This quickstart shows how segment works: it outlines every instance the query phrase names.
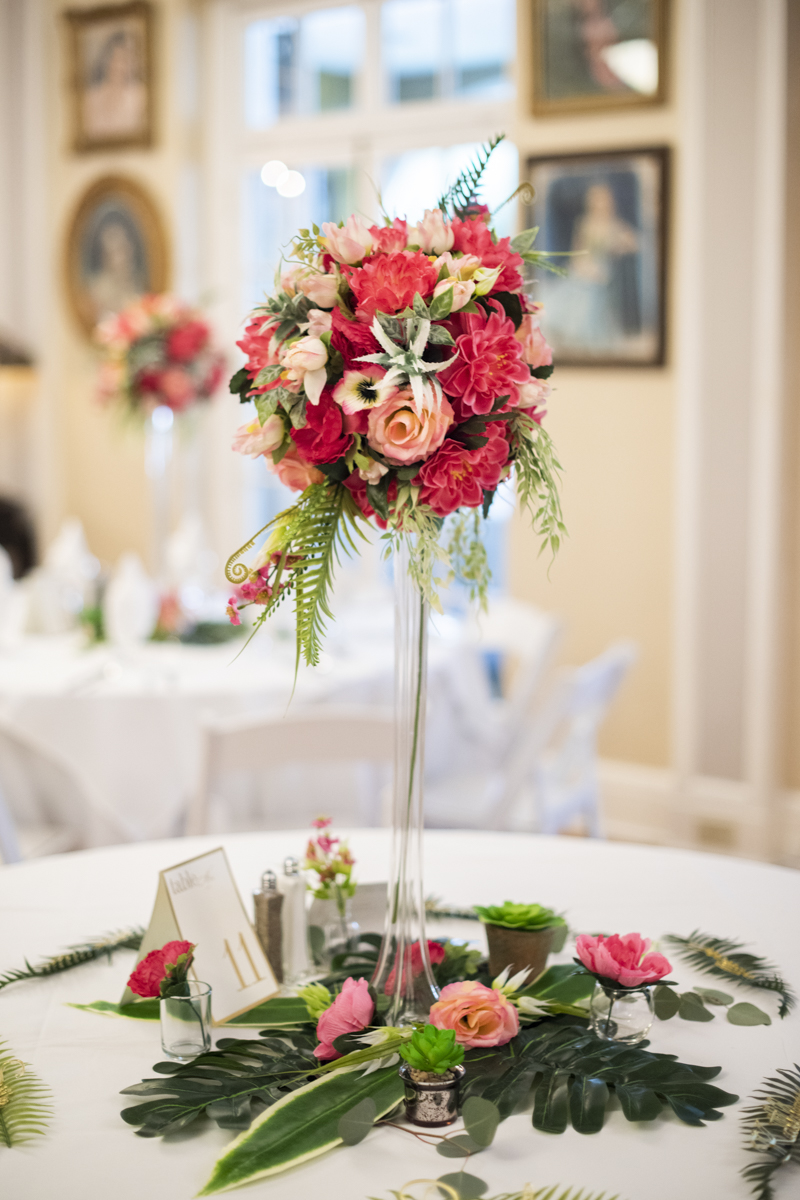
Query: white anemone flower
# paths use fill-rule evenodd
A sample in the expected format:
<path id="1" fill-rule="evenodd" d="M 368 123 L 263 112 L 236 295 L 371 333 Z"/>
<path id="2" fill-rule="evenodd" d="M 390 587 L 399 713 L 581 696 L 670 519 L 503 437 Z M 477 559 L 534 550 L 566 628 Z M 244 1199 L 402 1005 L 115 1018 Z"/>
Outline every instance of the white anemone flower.
<path id="1" fill-rule="evenodd" d="M 347 415 L 352 415 L 359 411 L 376 407 L 389 397 L 395 389 L 393 384 L 385 384 L 385 371 L 366 367 L 362 370 L 350 370 L 345 372 L 343 377 L 334 390 L 333 397 Z"/>
<path id="2" fill-rule="evenodd" d="M 513 996 L 524 984 L 532 972 L 530 968 L 525 968 L 509 978 L 511 967 L 506 967 L 496 979 L 492 983 L 492 988 L 500 991 L 507 996 Z"/>

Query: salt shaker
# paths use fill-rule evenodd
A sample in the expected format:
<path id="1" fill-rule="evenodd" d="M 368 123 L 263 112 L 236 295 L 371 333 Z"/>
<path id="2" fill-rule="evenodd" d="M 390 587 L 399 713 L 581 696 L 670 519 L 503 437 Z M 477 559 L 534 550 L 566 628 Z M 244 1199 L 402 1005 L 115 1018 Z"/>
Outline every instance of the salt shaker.
<path id="1" fill-rule="evenodd" d="M 283 945 L 282 912 L 285 896 L 278 890 L 276 873 L 268 869 L 262 875 L 260 891 L 253 892 L 253 897 L 256 933 L 278 983 L 282 983 L 284 978 L 283 961 Z"/>
<path id="2" fill-rule="evenodd" d="M 284 898 L 282 914 L 284 977 L 288 983 L 293 984 L 308 978 L 310 970 L 307 941 L 306 900 L 306 883 L 300 873 L 298 859 L 288 856 L 284 861 L 283 872 L 277 880 L 277 886 Z"/>

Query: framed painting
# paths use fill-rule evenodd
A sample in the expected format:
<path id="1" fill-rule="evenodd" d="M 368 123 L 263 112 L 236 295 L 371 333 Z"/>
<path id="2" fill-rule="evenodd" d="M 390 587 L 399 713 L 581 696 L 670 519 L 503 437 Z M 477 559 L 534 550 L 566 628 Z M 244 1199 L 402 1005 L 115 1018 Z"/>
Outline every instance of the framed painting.
<path id="1" fill-rule="evenodd" d="M 536 115 L 553 115 L 663 103 L 666 93 L 668 0 L 533 0 L 533 110 Z"/>
<path id="2" fill-rule="evenodd" d="M 528 163 L 528 178 L 535 191 L 526 224 L 540 227 L 536 248 L 551 252 L 563 275 L 555 275 L 538 267 L 532 296 L 544 304 L 542 327 L 561 365 L 658 366 L 664 363 L 669 154 L 667 147 L 645 149 L 533 158 Z"/>
<path id="3" fill-rule="evenodd" d="M 106 176 L 93 183 L 80 200 L 68 229 L 66 245 L 66 289 L 74 315 L 85 332 L 91 334 L 98 322 L 109 315 L 120 311 L 140 295 L 167 290 L 169 275 L 169 254 L 163 224 L 155 203 L 140 185 L 126 177 Z"/>
<path id="4" fill-rule="evenodd" d="M 73 149 L 78 152 L 150 146 L 153 140 L 153 101 L 152 30 L 153 14 L 151 5 L 142 0 L 129 3 L 70 11 L 65 14 L 68 28 L 73 119 Z"/>

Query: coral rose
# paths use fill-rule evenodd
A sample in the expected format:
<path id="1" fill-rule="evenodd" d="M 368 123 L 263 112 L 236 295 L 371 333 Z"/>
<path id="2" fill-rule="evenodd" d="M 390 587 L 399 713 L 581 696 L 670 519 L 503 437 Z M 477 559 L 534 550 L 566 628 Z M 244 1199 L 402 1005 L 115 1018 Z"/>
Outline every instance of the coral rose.
<path id="1" fill-rule="evenodd" d="M 439 376 L 443 391 L 457 400 L 456 409 L 457 419 L 462 420 L 473 414 L 486 414 L 492 411 L 494 400 L 504 395 L 510 396 L 507 404 L 514 408 L 519 402 L 519 388 L 530 380 L 530 368 L 522 361 L 522 347 L 515 337 L 514 325 L 497 301 L 490 301 L 491 314 L 461 314 L 458 319 L 468 331 L 456 338 L 457 358 Z"/>
<path id="2" fill-rule="evenodd" d="M 484 267 L 500 267 L 501 271 L 496 284 L 496 290 L 515 292 L 522 288 L 523 280 L 520 273 L 523 265 L 523 258 L 511 249 L 510 238 L 506 237 L 494 242 L 490 230 L 484 220 L 479 217 L 465 220 L 455 218 L 452 223 L 454 237 L 453 250 L 478 256 Z"/>
<path id="3" fill-rule="evenodd" d="M 322 482 L 325 476 L 299 454 L 293 445 L 282 458 L 278 464 L 274 464 L 268 456 L 265 461 L 270 471 L 277 475 L 280 481 L 287 487 L 295 491 L 303 491 L 312 484 Z"/>
<path id="4" fill-rule="evenodd" d="M 306 409 L 307 424 L 301 429 L 292 429 L 291 435 L 303 457 L 312 464 L 333 463 L 343 456 L 351 445 L 352 436 L 344 431 L 342 409 L 334 402 L 330 389 L 326 388 L 321 394 L 317 405 L 308 405 Z"/>
<path id="5" fill-rule="evenodd" d="M 176 963 L 180 955 L 192 953 L 194 945 L 187 941 L 173 941 L 166 944 L 161 948 L 151 951 L 138 963 L 128 980 L 128 986 L 135 994 L 149 998 L 158 997 L 160 993 L 160 985 L 165 976 L 167 965 Z"/>
<path id="6" fill-rule="evenodd" d="M 579 960 L 591 973 L 617 984 L 620 988 L 635 988 L 654 983 L 671 972 L 672 968 L 665 956 L 655 952 L 649 953 L 651 940 L 642 938 L 638 932 L 625 935 L 599 936 L 579 935 L 576 941 L 576 951 Z"/>
<path id="7" fill-rule="evenodd" d="M 410 390 L 404 390 L 372 410 L 369 415 L 368 440 L 370 446 L 396 465 L 402 465 L 426 459 L 443 443 L 446 433 L 454 418 L 452 406 L 443 398 L 439 411 L 424 409 L 419 414 L 413 407 L 413 396 Z"/>
<path id="8" fill-rule="evenodd" d="M 507 1044 L 519 1031 L 519 1019 L 517 1009 L 503 994 L 500 990 L 488 987 L 476 981 L 462 981 L 447 985 L 442 989 L 439 1000 L 430 1008 L 429 1022 L 440 1029 L 452 1029 L 455 1033 L 456 1041 L 467 1048 L 482 1047 L 493 1047 Z"/>
<path id="9" fill-rule="evenodd" d="M 374 1003 L 369 993 L 369 986 L 367 980 L 349 978 L 344 981 L 341 991 L 330 1006 L 320 1015 L 317 1025 L 317 1036 L 320 1043 L 313 1052 L 318 1059 L 327 1060 L 338 1058 L 342 1055 L 333 1045 L 334 1040 L 343 1034 L 357 1032 L 367 1027 L 372 1018 L 374 1010 Z"/>
<path id="10" fill-rule="evenodd" d="M 283 441 L 285 432 L 283 419 L 275 412 L 261 425 L 257 417 L 247 424 L 241 426 L 237 429 L 232 445 L 232 449 L 237 452 L 255 458 L 263 454 L 270 453 L 278 448 Z"/>
<path id="11" fill-rule="evenodd" d="M 487 445 L 471 451 L 453 439 L 447 439 L 437 452 L 424 463 L 412 482 L 420 487 L 419 502 L 428 505 L 437 515 L 446 516 L 462 506 L 476 507 L 482 502 L 484 490 L 492 490 L 497 487 L 509 457 L 509 446 L 499 422 L 486 427 Z"/>
<path id="12" fill-rule="evenodd" d="M 166 348 L 168 357 L 177 362 L 189 362 L 204 348 L 208 341 L 209 335 L 208 326 L 201 320 L 192 320 L 171 330 L 166 339 Z"/>
<path id="13" fill-rule="evenodd" d="M 414 253 L 400 253 L 382 254 L 366 261 L 362 268 L 348 271 L 350 284 L 358 303 L 358 315 L 371 320 L 377 310 L 392 315 L 412 305 L 416 292 L 423 298 L 432 294 L 437 282 L 438 273 L 434 265 L 424 253 L 418 251 Z"/>

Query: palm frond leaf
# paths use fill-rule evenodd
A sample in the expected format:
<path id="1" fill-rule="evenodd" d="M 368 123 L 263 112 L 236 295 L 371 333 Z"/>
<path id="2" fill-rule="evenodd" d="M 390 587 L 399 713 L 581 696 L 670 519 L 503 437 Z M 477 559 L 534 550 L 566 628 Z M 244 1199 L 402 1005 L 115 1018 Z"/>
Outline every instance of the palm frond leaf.
<path id="1" fill-rule="evenodd" d="M 49 1088 L 18 1059 L 9 1052 L 4 1043 L 0 1043 L 0 1144 L 10 1148 L 44 1134 L 52 1114 L 51 1093 Z"/>
<path id="2" fill-rule="evenodd" d="M 482 178 L 492 154 L 496 148 L 505 138 L 506 134 L 500 134 L 493 137 L 482 147 L 473 161 L 457 178 L 454 182 L 442 195 L 437 202 L 437 208 L 444 213 L 450 213 L 455 216 L 460 216 L 477 200 Z"/>
<path id="3" fill-rule="evenodd" d="M 695 930 L 687 937 L 680 937 L 674 934 L 666 935 L 664 940 L 687 962 L 698 970 L 726 980 L 777 993 L 781 998 L 779 1013 L 781 1018 L 785 1017 L 796 1004 L 796 996 L 774 965 L 762 958 L 745 951 L 743 944 L 732 940 L 717 937 Z"/>
<path id="4" fill-rule="evenodd" d="M 780 1168 L 792 1164 L 800 1167 L 800 1068 L 796 1063 L 793 1070 L 778 1069 L 778 1077 L 769 1077 L 753 1097 L 759 1103 L 743 1111 L 742 1127 L 745 1135 L 745 1150 L 765 1156 L 742 1169 L 742 1176 L 751 1186 L 757 1200 L 773 1200 L 774 1194 L 773 1177 Z"/>
<path id="5" fill-rule="evenodd" d="M 77 944 L 68 947 L 65 951 L 49 957 L 32 966 L 26 959 L 24 968 L 17 968 L 0 975 L 0 989 L 8 986 L 13 983 L 33 978 L 44 977 L 69 970 L 84 963 L 107 956 L 110 962 L 114 951 L 122 949 L 138 950 L 145 932 L 140 926 L 129 929 L 115 932 Z"/>

